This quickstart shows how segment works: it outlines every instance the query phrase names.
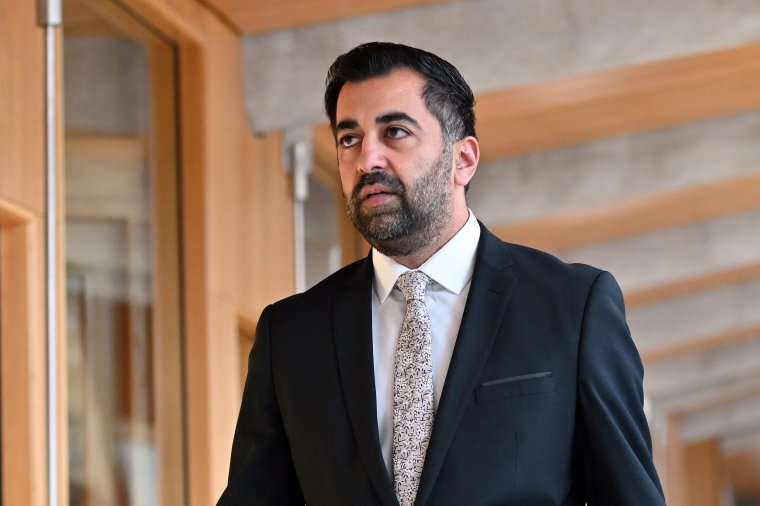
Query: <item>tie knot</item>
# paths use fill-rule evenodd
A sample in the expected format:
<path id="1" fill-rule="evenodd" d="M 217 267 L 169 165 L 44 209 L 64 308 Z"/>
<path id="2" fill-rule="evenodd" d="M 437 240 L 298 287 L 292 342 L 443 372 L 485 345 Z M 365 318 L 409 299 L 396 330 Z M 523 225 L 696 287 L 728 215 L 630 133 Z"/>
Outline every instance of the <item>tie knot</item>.
<path id="1" fill-rule="evenodd" d="M 424 301 L 424 297 L 427 285 L 431 282 L 431 278 L 427 276 L 424 272 L 417 270 L 413 270 L 405 272 L 399 276 L 396 282 L 396 285 L 402 293 L 407 301 L 414 300 L 420 300 Z"/>

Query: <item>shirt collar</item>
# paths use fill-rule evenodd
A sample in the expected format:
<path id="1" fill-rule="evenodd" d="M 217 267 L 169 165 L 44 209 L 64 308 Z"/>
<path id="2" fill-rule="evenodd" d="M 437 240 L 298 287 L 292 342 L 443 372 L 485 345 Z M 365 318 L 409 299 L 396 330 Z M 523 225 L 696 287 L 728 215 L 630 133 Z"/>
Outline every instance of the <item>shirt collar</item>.
<path id="1" fill-rule="evenodd" d="M 418 268 L 444 288 L 458 295 L 470 280 L 474 270 L 475 256 L 480 234 L 480 228 L 473 213 L 469 210 L 469 217 L 464 226 L 442 247 Z M 410 269 L 404 266 L 373 248 L 372 255 L 374 270 L 374 290 L 381 304 L 386 301 L 395 285 L 398 276 Z"/>

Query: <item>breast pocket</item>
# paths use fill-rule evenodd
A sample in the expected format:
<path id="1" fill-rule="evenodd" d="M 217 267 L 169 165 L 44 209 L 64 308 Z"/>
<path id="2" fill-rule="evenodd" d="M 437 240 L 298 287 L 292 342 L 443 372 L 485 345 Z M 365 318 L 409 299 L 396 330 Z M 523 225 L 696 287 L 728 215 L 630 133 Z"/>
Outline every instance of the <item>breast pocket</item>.
<path id="1" fill-rule="evenodd" d="M 551 371 L 542 372 L 509 377 L 491 380 L 482 383 L 476 390 L 475 394 L 476 398 L 476 402 L 484 402 L 501 398 L 531 395 L 553 392 L 555 389 L 555 379 Z"/>

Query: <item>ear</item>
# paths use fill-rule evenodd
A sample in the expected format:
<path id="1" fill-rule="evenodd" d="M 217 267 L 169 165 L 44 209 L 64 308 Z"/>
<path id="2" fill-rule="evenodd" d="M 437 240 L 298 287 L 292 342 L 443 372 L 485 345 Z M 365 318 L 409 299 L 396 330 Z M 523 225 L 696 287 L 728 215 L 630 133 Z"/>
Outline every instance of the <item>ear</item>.
<path id="1" fill-rule="evenodd" d="M 463 187 L 467 185 L 475 174 L 479 160 L 479 145 L 478 140 L 471 136 L 467 136 L 459 141 L 454 146 L 454 160 L 455 164 L 454 179 L 456 184 Z"/>

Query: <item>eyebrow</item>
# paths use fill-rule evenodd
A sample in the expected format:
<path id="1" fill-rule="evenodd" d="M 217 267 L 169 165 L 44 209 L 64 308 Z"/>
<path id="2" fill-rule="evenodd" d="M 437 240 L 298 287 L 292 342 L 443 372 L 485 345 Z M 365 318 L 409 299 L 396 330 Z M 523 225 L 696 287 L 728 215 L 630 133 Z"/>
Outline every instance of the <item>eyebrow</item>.
<path id="1" fill-rule="evenodd" d="M 356 129 L 359 125 L 357 120 L 351 119 L 349 120 L 343 120 L 336 124 L 335 128 L 335 132 L 342 130 Z"/>
<path id="2" fill-rule="evenodd" d="M 422 128 L 418 121 L 413 118 L 407 114 L 399 111 L 400 112 L 392 112 L 384 114 L 376 118 L 376 124 L 384 124 L 399 121 L 407 123 L 421 130 Z"/>
<path id="3" fill-rule="evenodd" d="M 375 120 L 375 124 L 385 124 L 398 121 L 407 123 L 418 129 L 423 130 L 419 122 L 404 112 L 394 111 L 378 116 Z M 359 127 L 358 121 L 354 119 L 347 119 L 336 124 L 335 128 L 335 132 L 346 130 L 355 129 Z"/>

